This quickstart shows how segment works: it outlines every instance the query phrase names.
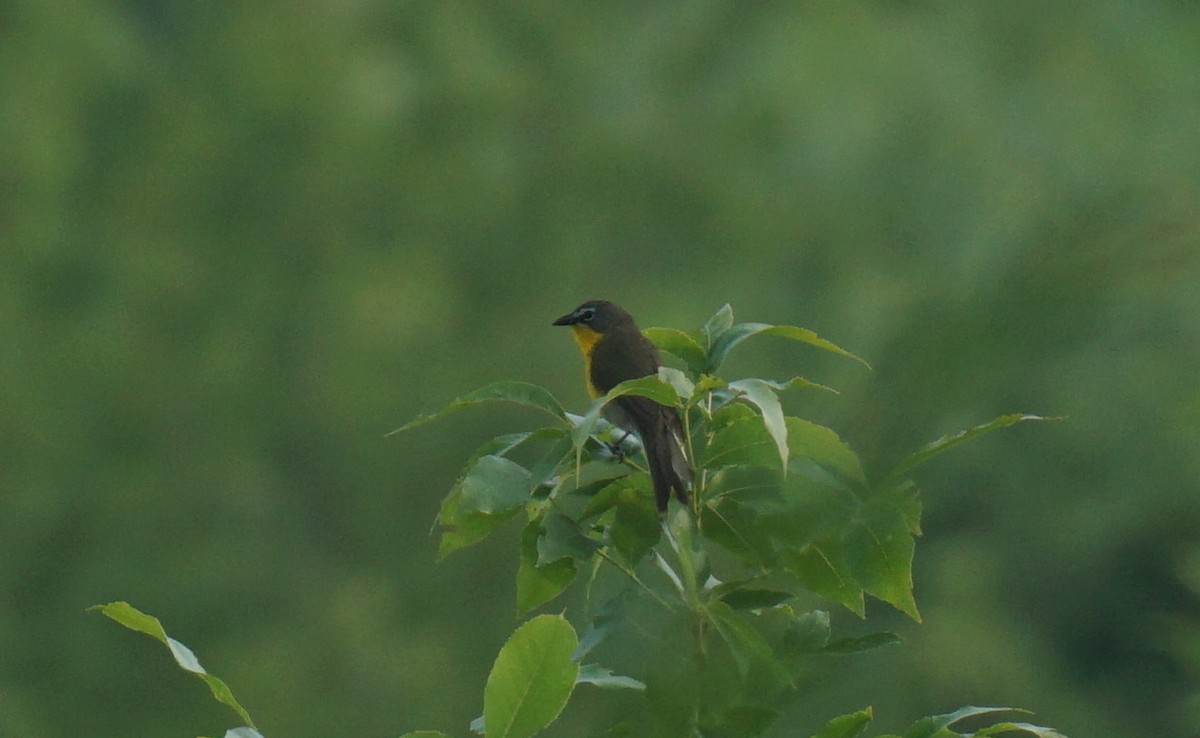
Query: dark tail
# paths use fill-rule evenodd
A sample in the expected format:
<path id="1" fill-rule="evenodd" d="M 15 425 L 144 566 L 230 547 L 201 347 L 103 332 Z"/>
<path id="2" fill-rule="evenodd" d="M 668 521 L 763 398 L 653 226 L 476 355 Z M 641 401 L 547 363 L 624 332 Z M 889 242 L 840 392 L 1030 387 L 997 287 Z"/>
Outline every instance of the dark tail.
<path id="1" fill-rule="evenodd" d="M 677 433 L 674 426 L 679 426 L 679 420 L 672 412 L 671 416 L 665 413 L 664 422 L 659 423 L 657 428 L 644 439 L 644 446 L 658 510 L 663 513 L 667 509 L 672 489 L 680 502 L 686 505 L 689 500 L 687 487 L 692 475 L 691 470 L 681 444 L 682 433 Z"/>

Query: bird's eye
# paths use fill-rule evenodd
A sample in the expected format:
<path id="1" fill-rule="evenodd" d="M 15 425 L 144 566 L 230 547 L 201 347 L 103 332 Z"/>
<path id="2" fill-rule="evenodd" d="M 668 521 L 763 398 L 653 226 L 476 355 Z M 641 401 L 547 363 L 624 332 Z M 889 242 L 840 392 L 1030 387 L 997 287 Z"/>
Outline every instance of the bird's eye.
<path id="1" fill-rule="evenodd" d="M 589 322 L 593 319 L 595 312 L 595 308 L 585 308 L 579 312 L 579 317 L 580 321 L 585 322 Z"/>

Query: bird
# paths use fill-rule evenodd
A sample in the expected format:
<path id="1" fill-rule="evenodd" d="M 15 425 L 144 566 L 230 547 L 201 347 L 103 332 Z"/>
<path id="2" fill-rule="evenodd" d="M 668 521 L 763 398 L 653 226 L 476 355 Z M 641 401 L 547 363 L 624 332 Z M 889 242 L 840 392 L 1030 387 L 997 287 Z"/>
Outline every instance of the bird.
<path id="1" fill-rule="evenodd" d="M 590 300 L 552 322 L 556 326 L 569 326 L 583 355 L 587 389 L 593 398 L 602 396 L 623 381 L 656 374 L 662 362 L 656 347 L 640 330 L 630 313 L 611 301 Z M 605 418 L 625 431 L 637 435 L 645 452 L 657 508 L 661 513 L 666 511 L 672 490 L 680 503 L 688 504 L 688 487 L 692 478 L 692 471 L 683 446 L 684 433 L 677 410 L 645 397 L 626 395 L 610 401 L 602 411 Z"/>

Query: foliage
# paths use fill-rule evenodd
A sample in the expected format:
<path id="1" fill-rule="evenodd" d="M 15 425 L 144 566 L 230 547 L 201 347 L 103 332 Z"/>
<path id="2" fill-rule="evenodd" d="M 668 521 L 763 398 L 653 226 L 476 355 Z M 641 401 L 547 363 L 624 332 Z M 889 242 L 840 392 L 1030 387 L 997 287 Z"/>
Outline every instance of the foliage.
<path id="1" fill-rule="evenodd" d="M 828 612 L 808 605 L 815 596 L 865 617 L 867 594 L 919 621 L 912 583 L 913 540 L 920 532 L 920 500 L 909 471 L 960 442 L 1039 416 L 1016 414 L 934 441 L 876 478 L 868 476 L 855 452 L 832 429 L 784 413 L 780 395 L 795 387 L 832 391 L 799 376 L 783 381 L 748 378 L 728 381 L 716 374 L 730 351 L 749 336 L 775 334 L 867 363 L 805 328 L 735 322 L 727 304 L 696 332 L 651 328 L 646 335 L 686 366 L 617 385 L 580 417 L 566 412 L 549 391 L 527 383 L 499 382 L 467 394 L 395 431 L 404 431 L 485 401 L 504 401 L 544 410 L 555 423 L 532 431 L 495 437 L 478 448 L 443 503 L 437 520 L 441 530 L 440 557 L 477 543 L 514 518 L 522 519 L 516 592 L 518 609 L 525 613 L 558 598 L 576 580 L 587 590 L 588 635 L 577 659 L 608 640 L 633 642 L 643 657 L 638 678 L 618 677 L 596 665 L 608 686 L 644 690 L 647 714 L 638 731 L 666 735 L 760 735 L 796 689 L 799 676 L 818 655 L 866 650 L 896 642 L 896 635 L 884 631 L 856 638 L 834 638 Z M 519 628 L 501 652 L 485 690 L 485 716 L 474 728 L 485 735 L 531 735 L 559 713 L 574 681 L 566 644 L 547 640 L 532 647 L 531 626 L 550 622 L 539 616 Z M 687 450 L 696 472 L 689 508 L 675 507 L 662 519 L 649 501 L 644 468 L 617 445 L 622 434 L 600 418 L 604 404 L 624 395 L 639 395 L 676 408 L 683 420 Z M 916 724 L 905 736 L 947 735 L 950 724 L 990 710 L 966 708 Z M 497 706 L 495 694 L 528 694 L 532 689 L 548 702 L 533 719 L 518 720 L 522 708 L 511 697 Z M 833 720 L 818 736 L 859 735 L 870 713 L 858 713 Z M 998 722 L 978 735 L 1017 730 L 1050 737 L 1049 729 Z M 560 673 L 553 687 L 539 684 L 527 662 L 535 657 L 548 674 Z M 510 677 L 511 661 L 525 662 L 527 675 Z M 574 634 L 564 620 L 554 620 L 572 644 Z M 614 587 L 607 574 L 615 573 L 626 585 Z"/>
<path id="2" fill-rule="evenodd" d="M 496 437 L 479 448 L 443 503 L 441 556 L 478 542 L 523 511 L 525 523 L 518 551 L 517 607 L 524 613 L 555 599 L 584 573 L 588 594 L 588 626 L 582 641 L 564 615 L 539 614 L 518 627 L 500 649 L 484 689 L 483 712 L 470 729 L 489 738 L 532 738 L 559 716 L 578 684 L 642 693 L 646 700 L 637 735 L 757 737 L 777 718 L 779 705 L 795 693 L 801 672 L 821 654 L 852 653 L 894 644 L 899 638 L 889 632 L 834 639 L 828 611 L 803 605 L 813 594 L 865 616 L 865 595 L 876 597 L 919 621 L 910 572 L 915 538 L 921 531 L 917 486 L 903 475 L 958 443 L 1039 416 L 1013 414 L 928 444 L 872 484 L 854 452 L 830 429 L 783 413 L 778 393 L 796 386 L 825 388 L 799 377 L 783 382 L 752 378 L 726 382 L 715 374 L 731 348 L 749 335 L 768 334 L 794 339 L 862 361 L 804 328 L 735 323 L 727 304 L 697 332 L 647 331 L 661 348 L 683 358 L 688 370 L 661 369 L 659 375 L 620 383 L 581 416 L 569 415 L 548 391 L 527 383 L 499 382 L 456 399 L 439 412 L 419 417 L 396 433 L 485 401 L 505 401 L 546 410 L 558 423 L 534 431 Z M 696 467 L 689 509 L 678 505 L 661 518 L 646 496 L 646 475 L 599 419 L 603 404 L 623 395 L 639 395 L 675 407 L 682 415 L 688 456 Z M 262 738 L 226 683 L 205 671 L 190 649 L 167 635 L 159 621 L 122 601 L 92 608 L 167 645 L 179 666 L 203 679 L 217 701 L 232 709 L 247 725 L 229 730 L 225 738 Z M 950 730 L 961 721 L 1013 709 L 966 707 L 915 722 L 901 738 L 948 738 L 967 735 Z M 636 643 L 644 678 L 634 678 L 582 660 L 608 640 Z M 812 738 L 856 738 L 873 718 L 869 708 L 833 718 Z M 979 738 L 1011 732 L 1062 738 L 1050 728 L 1001 720 L 968 734 Z M 597 595 L 606 568 L 628 580 L 608 596 Z M 605 735 L 632 734 L 634 725 L 626 720 Z M 436 738 L 444 733 L 418 730 L 403 738 Z"/>
<path id="3" fill-rule="evenodd" d="M 203 668 L 190 648 L 167 634 L 158 619 L 142 612 L 126 602 L 114 602 L 103 605 L 97 605 L 89 609 L 98 611 L 129 629 L 145 634 L 163 643 L 169 650 L 179 667 L 194 674 L 207 684 L 215 700 L 234 711 L 245 724 L 241 727 L 233 728 L 226 732 L 224 738 L 262 738 L 248 713 L 237 700 L 228 686 L 220 679 L 210 674 Z"/>

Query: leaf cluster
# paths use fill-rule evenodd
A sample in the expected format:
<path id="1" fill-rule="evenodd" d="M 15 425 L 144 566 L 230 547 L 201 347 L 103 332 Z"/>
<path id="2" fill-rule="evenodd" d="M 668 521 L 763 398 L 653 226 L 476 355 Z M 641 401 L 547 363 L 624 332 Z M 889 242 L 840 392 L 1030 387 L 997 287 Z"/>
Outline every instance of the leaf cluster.
<path id="1" fill-rule="evenodd" d="M 643 694 L 643 709 L 602 735 L 758 736 L 769 727 L 816 659 L 894 645 L 900 638 L 887 630 L 852 636 L 835 634 L 828 606 L 840 606 L 864 618 L 868 594 L 919 621 L 910 570 L 922 513 L 917 485 L 907 476 L 914 468 L 963 441 L 1038 416 L 1013 414 L 932 442 L 882 474 L 868 474 L 855 451 L 834 430 L 784 411 L 783 395 L 793 390 L 835 391 L 802 377 L 725 379 L 718 371 L 731 351 L 753 335 L 777 336 L 867 363 L 805 328 L 736 322 L 727 304 L 695 332 L 653 327 L 645 333 L 660 349 L 678 358 L 684 366 L 619 384 L 580 415 L 569 413 L 549 390 L 525 382 L 498 382 L 473 391 L 393 432 L 406 431 L 465 408 L 498 400 L 539 409 L 551 419 L 546 427 L 494 437 L 473 452 L 437 514 L 440 558 L 477 543 L 510 521 L 520 521 L 515 603 L 522 614 L 544 607 L 577 582 L 586 588 L 583 637 L 563 614 L 539 614 L 518 627 L 501 649 L 485 685 L 482 714 L 469 727 L 487 738 L 528 738 L 556 720 L 579 684 Z M 678 410 L 694 477 L 689 506 L 675 504 L 664 516 L 654 507 L 640 450 L 601 417 L 604 404 L 626 395 L 642 396 Z M 180 666 L 205 680 L 216 699 L 234 710 L 246 725 L 226 733 L 227 738 L 259 736 L 249 716 L 223 682 L 204 671 L 189 649 L 166 635 L 158 621 L 123 602 L 99 607 L 106 616 L 166 643 Z M 1010 708 L 968 708 L 918 721 L 899 738 L 954 738 L 953 725 Z M 873 716 L 869 708 L 832 720 L 812 738 L 853 738 L 862 734 Z M 968 735 L 989 736 L 1013 731 L 1053 738 L 1055 731 L 1023 723 L 996 722 Z M 589 658 L 596 648 L 614 658 L 634 653 L 625 676 Z M 423 731 L 406 735 L 436 738 L 444 733 Z"/>
<path id="2" fill-rule="evenodd" d="M 542 410 L 551 420 L 545 427 L 495 437 L 477 449 L 441 505 L 439 557 L 475 544 L 512 520 L 521 524 L 515 603 L 522 614 L 550 603 L 577 581 L 586 589 L 589 626 L 584 639 L 594 645 L 615 633 L 645 656 L 637 678 L 609 685 L 646 687 L 658 713 L 676 713 L 659 731 L 664 734 L 758 735 L 768 727 L 812 660 L 822 654 L 855 652 L 898 642 L 891 632 L 837 638 L 827 608 L 830 603 L 865 617 L 868 594 L 919 621 L 910 570 L 921 512 L 918 490 L 908 473 L 963 440 L 1037 416 L 1011 415 L 926 445 L 889 471 L 869 476 L 855 451 L 834 430 L 784 411 L 784 397 L 793 390 L 836 391 L 804 377 L 726 379 L 719 371 L 732 350 L 752 336 L 773 336 L 806 344 L 868 366 L 867 362 L 804 327 L 737 322 L 726 304 L 696 332 L 654 327 L 644 332 L 664 352 L 679 359 L 682 368 L 663 367 L 657 375 L 624 382 L 596 400 L 582 415 L 571 414 L 547 389 L 523 382 L 498 382 L 459 397 L 440 410 L 419 417 L 393 432 L 402 432 L 483 402 L 508 402 Z M 679 411 L 695 478 L 689 507 L 677 506 L 662 518 L 653 505 L 641 452 L 602 418 L 604 405 L 626 394 L 646 397 Z M 655 659 L 667 659 L 685 665 L 691 677 L 683 679 Z"/>

